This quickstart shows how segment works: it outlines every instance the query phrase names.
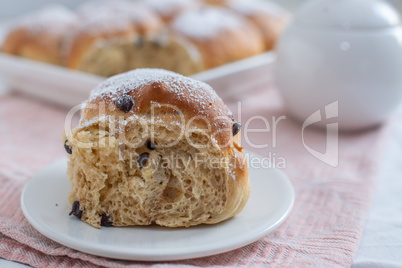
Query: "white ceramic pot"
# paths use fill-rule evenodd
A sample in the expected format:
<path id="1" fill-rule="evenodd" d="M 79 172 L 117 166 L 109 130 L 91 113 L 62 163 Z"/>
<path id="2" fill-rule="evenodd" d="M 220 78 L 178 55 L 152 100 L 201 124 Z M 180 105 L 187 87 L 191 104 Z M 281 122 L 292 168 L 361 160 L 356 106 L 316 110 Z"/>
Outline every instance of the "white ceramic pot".
<path id="1" fill-rule="evenodd" d="M 281 91 L 288 110 L 293 116 L 303 121 L 319 109 L 324 110 L 325 106 L 338 101 L 338 120 L 340 129 L 347 130 L 355 130 L 369 127 L 383 122 L 398 105 L 402 98 L 402 30 L 397 12 L 386 2 L 379 0 L 313 0 L 304 5 L 296 15 L 280 39 L 277 49 L 278 59 L 276 66 L 276 81 Z M 326 122 L 317 123 L 325 126 Z"/>

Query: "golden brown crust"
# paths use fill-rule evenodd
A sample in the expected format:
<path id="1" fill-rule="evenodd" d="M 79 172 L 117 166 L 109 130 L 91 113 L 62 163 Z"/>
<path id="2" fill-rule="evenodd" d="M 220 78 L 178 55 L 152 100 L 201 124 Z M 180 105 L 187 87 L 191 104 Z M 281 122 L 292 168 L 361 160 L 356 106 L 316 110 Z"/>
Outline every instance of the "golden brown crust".
<path id="1" fill-rule="evenodd" d="M 65 39 L 65 34 L 74 28 L 77 22 L 76 16 L 70 11 L 60 7 L 54 7 L 52 8 L 44 9 L 25 17 L 12 27 L 5 39 L 2 48 L 3 52 L 35 60 L 58 65 L 63 65 L 63 60 L 62 46 Z"/>
<path id="2" fill-rule="evenodd" d="M 213 0 L 214 4 L 222 6 L 207 6 L 206 1 L 178 0 L 163 0 L 141 1 L 117 0 L 113 1 L 95 1 L 81 6 L 77 13 L 67 12 L 62 16 L 54 16 L 53 12 L 33 16 L 28 22 L 18 23 L 7 36 L 2 49 L 4 52 L 36 60 L 65 66 L 69 68 L 104 76 L 110 76 L 137 68 L 163 68 L 188 75 L 219 66 L 260 53 L 273 47 L 284 24 L 283 10 L 275 11 L 265 4 L 255 4 L 255 1 L 247 1 Z"/>
<path id="3" fill-rule="evenodd" d="M 151 37 L 157 35 L 161 31 L 163 24 L 159 17 L 151 10 L 142 4 L 130 1 L 118 0 L 120 1 L 111 1 L 93 2 L 83 6 L 79 11 L 81 22 L 79 27 L 74 31 L 70 37 L 70 41 L 66 44 L 67 56 L 67 67 L 86 71 L 85 66 L 91 63 L 97 56 L 96 54 L 92 55 L 96 49 L 104 45 L 120 45 L 119 49 L 121 54 L 125 54 L 124 46 L 130 44 L 134 44 L 136 39 L 140 36 Z M 117 69 L 121 72 L 127 71 L 127 62 L 121 62 Z M 101 75 L 112 75 L 108 74 L 97 73 Z M 108 62 L 103 62 L 104 65 L 108 65 Z M 122 57 L 128 58 L 127 55 Z"/>
<path id="4" fill-rule="evenodd" d="M 250 25 L 246 25 L 237 31 L 221 33 L 218 38 L 216 38 L 201 40 L 193 38 L 190 38 L 193 43 L 197 46 L 203 56 L 204 66 L 208 69 L 216 67 L 238 60 L 259 54 L 263 51 L 261 36 L 256 30 L 255 28 Z"/>
<path id="5" fill-rule="evenodd" d="M 114 0 L 112 1 L 108 0 L 98 1 L 94 1 L 85 3 L 78 8 L 78 14 L 86 20 L 94 18 L 95 21 L 106 20 L 107 24 L 112 26 L 113 29 L 113 24 L 116 23 L 116 19 L 121 20 L 128 20 L 135 31 L 142 35 L 146 36 L 158 34 L 164 25 L 157 13 L 152 10 L 146 3 L 136 1 L 124 0 Z M 91 27 L 87 27 L 89 31 L 94 30 L 92 28 L 101 26 L 103 25 L 96 24 Z M 103 31 L 108 28 L 103 27 Z M 97 19 L 97 17 L 101 17 L 101 19 Z"/>
<path id="6" fill-rule="evenodd" d="M 97 31 L 91 32 L 89 28 L 97 26 L 91 24 L 86 28 L 76 31 L 71 38 L 71 41 L 67 45 L 67 56 L 66 67 L 73 69 L 80 69 L 81 65 L 83 65 L 86 59 L 86 55 L 96 46 L 96 42 L 100 41 L 107 39 L 121 39 L 132 40 L 138 35 L 130 23 L 125 23 L 127 24 L 112 30 Z"/>
<path id="7" fill-rule="evenodd" d="M 179 16 L 172 24 L 172 29 L 174 34 L 190 41 L 196 45 L 203 57 L 205 69 L 208 69 L 251 56 L 258 54 L 264 51 L 263 37 L 258 29 L 252 24 L 240 16 L 228 10 L 219 8 L 210 7 L 206 7 L 201 9 L 184 13 Z"/>
<path id="8" fill-rule="evenodd" d="M 255 23 L 262 31 L 264 37 L 265 45 L 266 50 L 270 50 L 274 48 L 279 37 L 285 26 L 285 21 L 282 19 L 277 17 L 271 16 L 267 16 L 267 14 L 263 14 L 263 12 L 262 12 L 257 15 L 249 17 L 251 21 Z"/>
<path id="9" fill-rule="evenodd" d="M 60 42 L 59 38 L 53 36 L 49 36 L 44 33 L 41 34 L 41 37 L 36 36 L 32 36 L 27 29 L 19 28 L 9 33 L 6 38 L 3 44 L 2 51 L 5 53 L 28 58 L 35 60 L 46 62 L 54 64 L 61 64 L 59 46 L 60 48 Z"/>
<path id="10" fill-rule="evenodd" d="M 283 30 L 287 22 L 289 16 L 288 12 L 279 6 L 274 3 L 261 1 L 243 1 L 228 1 L 225 5 L 229 8 L 248 19 L 252 23 L 257 26 L 263 36 L 266 50 L 270 50 L 273 49 L 280 34 Z"/>
<path id="11" fill-rule="evenodd" d="M 233 140 L 232 129 L 232 120 L 229 116 L 229 111 L 227 107 L 217 95 L 213 89 L 206 84 L 171 72 L 157 69 L 139 69 L 123 74 L 114 77 L 107 83 L 99 85 L 92 93 L 87 106 L 92 109 L 85 109 L 82 115 L 81 122 L 90 121 L 94 118 L 99 117 L 99 111 L 102 110 L 105 116 L 114 116 L 118 118 L 128 118 L 134 114 L 139 116 L 151 113 L 152 107 L 163 106 L 158 108 L 158 112 L 164 111 L 167 113 L 171 111 L 171 106 L 177 107 L 177 111 L 182 112 L 186 121 L 193 118 L 197 118 L 196 122 L 203 125 L 209 124 L 211 133 L 219 145 L 228 145 L 227 149 L 232 146 L 231 141 Z M 136 106 L 127 113 L 119 110 L 116 106 L 116 101 L 123 93 L 132 97 Z M 107 89 L 110 84 L 121 89 L 120 91 L 111 90 Z M 123 81 L 121 85 L 116 85 L 117 81 Z"/>

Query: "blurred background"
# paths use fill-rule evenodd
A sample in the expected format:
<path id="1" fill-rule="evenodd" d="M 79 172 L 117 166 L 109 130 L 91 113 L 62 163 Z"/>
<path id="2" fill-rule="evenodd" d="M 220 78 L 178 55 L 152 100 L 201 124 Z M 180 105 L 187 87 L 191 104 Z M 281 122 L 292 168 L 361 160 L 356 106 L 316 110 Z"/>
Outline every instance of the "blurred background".
<path id="1" fill-rule="evenodd" d="M 85 1 L 81 0 L 15 0 L 11 1 L 0 1 L 0 16 L 1 20 L 14 17 L 36 9 L 45 5 L 54 3 L 53 4 L 57 3 L 62 4 L 68 7 L 72 7 L 76 6 Z M 271 0 L 278 3 L 283 6 L 292 11 L 298 8 L 305 0 Z M 402 14 L 402 0 L 389 0 L 393 5 L 397 7 Z"/>

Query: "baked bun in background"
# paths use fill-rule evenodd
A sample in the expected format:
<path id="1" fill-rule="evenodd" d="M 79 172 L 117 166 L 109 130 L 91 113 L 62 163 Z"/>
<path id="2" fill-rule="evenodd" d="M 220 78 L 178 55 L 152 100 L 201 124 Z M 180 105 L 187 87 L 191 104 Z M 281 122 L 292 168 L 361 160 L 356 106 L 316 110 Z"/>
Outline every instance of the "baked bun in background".
<path id="1" fill-rule="evenodd" d="M 105 13 L 114 16 L 114 20 L 118 20 L 122 18 L 128 18 L 135 29 L 139 34 L 147 36 L 154 36 L 159 34 L 164 25 L 161 21 L 157 13 L 152 10 L 146 3 L 146 1 L 142 2 L 138 0 L 93 0 L 85 3 L 78 7 L 77 13 L 85 18 L 88 18 L 95 15 L 94 14 Z M 113 24 L 113 20 L 108 23 Z"/>
<path id="2" fill-rule="evenodd" d="M 202 56 L 204 69 L 208 69 L 251 56 L 264 52 L 264 41 L 261 33 L 256 26 L 243 17 L 225 8 L 208 6 L 199 9 L 181 13 L 172 23 L 171 28 L 174 36 L 188 40 L 196 46 Z"/>
<path id="3" fill-rule="evenodd" d="M 65 33 L 73 30 L 73 29 L 77 24 L 77 17 L 75 13 L 61 6 L 50 6 L 22 18 L 11 26 L 10 30 L 5 39 L 2 46 L 2 52 L 23 57 L 34 60 L 59 65 L 64 64 L 63 59 L 63 43 L 65 40 Z"/>
<path id="4" fill-rule="evenodd" d="M 226 6 L 239 14 L 244 16 L 253 23 L 259 28 L 261 33 L 264 38 L 265 50 L 272 50 L 275 46 L 277 40 L 279 36 L 282 32 L 288 21 L 290 14 L 283 8 L 277 4 L 269 1 L 257 0 L 253 1 L 241 0 L 233 0 L 231 1 L 227 1 Z"/>
<path id="5" fill-rule="evenodd" d="M 158 15 L 146 6 L 140 3 L 132 1 L 117 0 L 119 1 L 101 1 L 91 2 L 83 5 L 79 10 L 81 21 L 79 27 L 70 35 L 70 41 L 66 44 L 67 58 L 67 67 L 103 76 L 109 76 L 124 72 L 131 69 L 128 60 L 133 52 L 133 48 L 140 38 L 146 38 L 157 35 L 161 31 L 163 24 Z"/>
<path id="6" fill-rule="evenodd" d="M 212 88 L 206 84 L 168 71 L 156 69 L 140 69 L 115 76 L 107 80 L 94 89 L 83 111 L 79 125 L 73 130 L 64 144 L 69 157 L 68 175 L 71 182 L 70 201 L 73 206 L 71 213 L 94 227 L 109 226 L 149 225 L 155 223 L 162 226 L 173 227 L 186 227 L 201 224 L 214 224 L 233 217 L 241 211 L 247 202 L 250 190 L 247 165 L 236 138 L 239 137 L 240 124 L 236 122 L 227 107 Z"/>
<path id="7" fill-rule="evenodd" d="M 267 1 L 248 0 L 99 0 L 84 3 L 74 12 L 61 8 L 38 12 L 17 23 L 10 32 L 2 48 L 3 52 L 58 65 L 106 77 L 138 68 L 162 68 L 186 75 L 190 75 L 264 52 L 272 49 L 286 22 L 287 12 L 277 5 Z"/>
<path id="8" fill-rule="evenodd" d="M 131 69 L 142 68 L 161 68 L 173 71 L 185 75 L 189 75 L 264 52 L 264 47 L 263 38 L 257 27 L 242 16 L 227 9 L 209 6 L 197 9 L 193 9 L 184 11 L 173 20 L 170 26 L 164 34 L 152 39 L 143 39 L 141 45 L 136 46 L 130 60 L 131 65 Z"/>

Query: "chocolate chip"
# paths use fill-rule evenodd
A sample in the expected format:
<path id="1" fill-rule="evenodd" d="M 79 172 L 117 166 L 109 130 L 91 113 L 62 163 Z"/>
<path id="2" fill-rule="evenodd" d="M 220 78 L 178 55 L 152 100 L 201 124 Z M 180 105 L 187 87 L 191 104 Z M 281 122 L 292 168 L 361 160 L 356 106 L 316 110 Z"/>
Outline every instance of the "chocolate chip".
<path id="1" fill-rule="evenodd" d="M 124 94 L 117 99 L 116 104 L 117 108 L 122 111 L 126 113 L 128 113 L 132 108 L 134 104 L 134 100 L 133 99 L 130 95 Z"/>
<path id="2" fill-rule="evenodd" d="M 155 150 L 156 149 L 156 145 L 151 141 L 148 141 L 146 147 L 147 145 L 147 148 L 151 150 Z"/>
<path id="3" fill-rule="evenodd" d="M 237 122 L 232 125 L 232 130 L 233 136 L 235 136 L 239 133 L 241 129 L 241 124 L 242 126 L 241 122 Z"/>
<path id="4" fill-rule="evenodd" d="M 65 150 L 68 154 L 72 154 L 72 148 L 68 145 L 67 144 L 68 140 L 65 140 L 64 146 Z"/>
<path id="5" fill-rule="evenodd" d="M 112 217 L 105 215 L 107 214 L 102 214 L 101 217 L 101 226 L 109 227 L 113 225 L 111 218 Z"/>
<path id="6" fill-rule="evenodd" d="M 140 169 L 144 168 L 143 167 L 146 163 L 149 157 L 149 152 L 148 154 L 147 152 L 142 154 L 138 157 L 137 162 L 137 163 Z"/>
<path id="7" fill-rule="evenodd" d="M 82 215 L 82 210 L 80 210 L 80 205 L 79 201 L 74 201 L 72 205 L 72 209 L 70 213 L 69 212 L 69 216 L 74 215 L 78 218 L 81 219 Z"/>

